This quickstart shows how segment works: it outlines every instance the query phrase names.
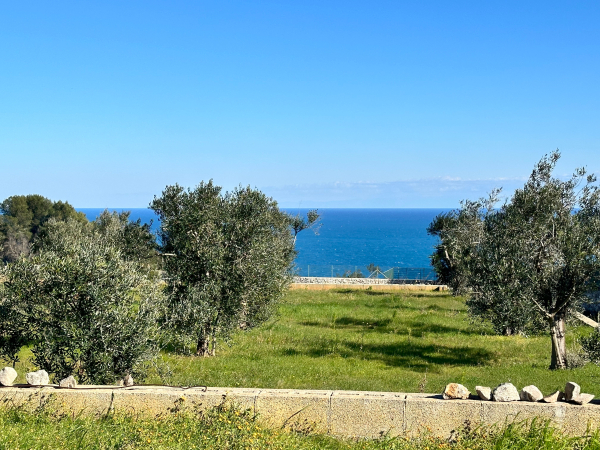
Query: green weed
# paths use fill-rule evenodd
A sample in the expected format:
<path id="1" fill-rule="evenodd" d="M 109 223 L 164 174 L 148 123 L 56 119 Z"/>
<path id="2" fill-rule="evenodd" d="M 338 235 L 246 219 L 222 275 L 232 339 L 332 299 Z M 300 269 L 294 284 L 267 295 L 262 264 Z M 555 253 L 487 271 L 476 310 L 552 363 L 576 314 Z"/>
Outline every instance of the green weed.
<path id="1" fill-rule="evenodd" d="M 471 429 L 468 423 L 446 439 L 423 434 L 417 438 L 393 437 L 357 440 L 339 439 L 323 435 L 308 435 L 264 428 L 250 413 L 235 408 L 222 406 L 205 412 L 178 411 L 153 418 L 145 418 L 126 415 L 110 415 L 100 418 L 82 417 L 76 418 L 57 414 L 44 410 L 32 413 L 17 409 L 5 411 L 0 415 L 0 449 L 103 449 L 146 449 L 151 450 L 174 449 L 230 449 L 234 450 L 265 449 L 289 449 L 414 450 L 451 449 L 459 450 L 510 449 L 552 450 L 557 449 L 600 449 L 600 438 L 596 432 L 580 437 L 566 437 L 545 422 L 534 421 L 511 424 L 507 426 Z"/>

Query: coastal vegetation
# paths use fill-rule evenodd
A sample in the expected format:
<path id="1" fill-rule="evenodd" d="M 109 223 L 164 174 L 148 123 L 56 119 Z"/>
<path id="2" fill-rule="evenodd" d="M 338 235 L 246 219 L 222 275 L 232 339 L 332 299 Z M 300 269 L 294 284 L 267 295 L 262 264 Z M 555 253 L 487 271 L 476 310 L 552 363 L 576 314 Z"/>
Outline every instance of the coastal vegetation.
<path id="1" fill-rule="evenodd" d="M 551 338 L 550 369 L 565 369 L 568 365 L 565 328 L 567 320 L 587 299 L 586 294 L 597 289 L 600 282 L 600 189 L 593 175 L 587 175 L 585 169 L 577 169 L 572 177 L 564 181 L 552 175 L 561 153 L 556 151 L 539 161 L 523 188 L 517 190 L 500 208 L 496 208 L 500 191 L 493 191 L 488 198 L 475 201 L 463 201 L 461 209 L 437 216 L 428 229 L 429 233 L 439 237 L 440 243 L 432 257 L 432 261 L 442 280 L 448 283 L 456 294 L 466 294 L 470 316 L 489 321 L 499 334 L 532 334 L 544 330 Z"/>
<path id="2" fill-rule="evenodd" d="M 595 450 L 600 448 L 600 437 L 597 432 L 578 437 L 566 436 L 543 421 L 519 422 L 504 426 L 477 428 L 466 425 L 458 429 L 451 440 L 425 435 L 412 439 L 384 436 L 378 439 L 362 440 L 339 439 L 329 436 L 264 428 L 250 413 L 231 407 L 218 407 L 203 413 L 177 411 L 150 419 L 134 415 L 109 415 L 99 418 L 58 415 L 49 410 L 41 409 L 33 413 L 17 409 L 12 409 L 0 415 L 0 448 L 5 449 L 147 449 L 152 450 L 175 449 L 230 449 L 234 450 L 265 449 L 290 450 L 294 449 L 357 450 L 430 450 L 434 449 L 479 450 L 493 449 L 498 450 Z"/>
<path id="3" fill-rule="evenodd" d="M 67 202 L 58 201 L 54 202 L 40 195 L 18 195 L 9 197 L 0 203 L 0 258 L 5 262 L 11 262 L 16 260 L 22 255 L 28 255 L 35 237 L 41 231 L 46 223 L 51 219 L 62 221 L 72 219 L 81 222 L 87 222 L 85 215 L 77 211 Z"/>
<path id="4" fill-rule="evenodd" d="M 138 254 L 146 255 L 149 251 L 131 236 L 132 230 L 127 218 L 117 214 L 104 213 L 97 221 L 87 222 L 72 219 L 62 222 L 50 218 L 36 240 L 34 254 L 27 258 L 22 257 L 2 269 L 3 281 L 0 292 L 0 356 L 14 364 L 18 361 L 21 348 L 25 345 L 32 350 L 31 362 L 37 367 L 53 374 L 56 381 L 73 374 L 82 383 L 109 384 L 126 375 L 144 376 L 148 363 L 157 356 L 160 331 L 159 323 L 164 297 L 155 275 L 142 264 L 144 260 Z M 135 233 L 143 237 L 143 227 Z M 129 247 L 125 244 L 132 241 L 138 243 Z"/>
<path id="5" fill-rule="evenodd" d="M 215 356 L 218 338 L 228 339 L 234 330 L 254 328 L 268 319 L 273 313 L 278 302 L 288 289 L 292 279 L 292 265 L 295 255 L 294 244 L 297 233 L 315 222 L 319 216 L 311 212 L 307 224 L 300 217 L 292 218 L 278 208 L 276 202 L 259 191 L 249 188 L 237 188 L 230 192 L 222 193 L 221 188 L 210 181 L 187 190 L 177 185 L 169 186 L 150 204 L 160 219 L 160 249 L 164 257 L 162 267 L 165 274 L 166 305 L 164 323 L 168 336 L 177 349 L 187 349 L 192 343 L 196 345 L 195 354 L 203 356 Z"/>
<path id="6" fill-rule="evenodd" d="M 493 386 L 509 381 L 520 388 L 533 382 L 546 394 L 563 388 L 567 381 L 575 380 L 588 392 L 600 397 L 600 388 L 597 382 L 598 367 L 591 363 L 563 371 L 548 371 L 551 342 L 543 335 L 526 336 L 522 335 L 506 336 L 496 334 L 491 324 L 470 321 L 465 299 L 443 292 L 351 290 L 347 288 L 329 291 L 290 290 L 282 300 L 278 314 L 259 327 L 248 331 L 239 330 L 233 333 L 228 342 L 221 341 L 220 354 L 215 358 L 199 358 L 176 353 L 165 349 L 145 382 L 189 386 L 199 385 L 268 388 L 361 390 L 396 392 L 419 392 L 440 393 L 450 380 L 463 384 L 473 392 L 476 385 Z M 591 327 L 574 323 L 567 330 L 567 349 L 576 356 L 580 352 L 578 340 L 594 333 Z M 23 374 L 35 367 L 30 350 L 24 347 L 17 368 L 23 383 Z"/>
<path id="7" fill-rule="evenodd" d="M 36 195 L 10 197 L 2 203 L 3 212 L 0 221 L 9 241 L 14 230 L 21 230 L 25 239 L 21 251 L 12 253 L 0 270 L 0 357 L 14 365 L 18 362 L 21 349 L 26 346 L 32 353 L 30 360 L 36 367 L 48 371 L 56 381 L 73 374 L 80 383 L 112 383 L 128 375 L 144 380 L 160 348 L 185 354 L 195 345 L 195 355 L 215 356 L 218 339 L 227 341 L 235 330 L 251 330 L 269 319 L 291 283 L 295 237 L 303 230 L 317 227 L 319 216 L 315 209 L 305 217 L 291 216 L 280 210 L 275 201 L 254 189 L 241 187 L 225 193 L 211 181 L 186 190 L 177 185 L 168 187 L 150 204 L 161 219 L 158 237 L 151 232 L 150 224 L 129 220 L 129 213 L 102 213 L 92 223 L 66 203 L 52 201 Z"/>

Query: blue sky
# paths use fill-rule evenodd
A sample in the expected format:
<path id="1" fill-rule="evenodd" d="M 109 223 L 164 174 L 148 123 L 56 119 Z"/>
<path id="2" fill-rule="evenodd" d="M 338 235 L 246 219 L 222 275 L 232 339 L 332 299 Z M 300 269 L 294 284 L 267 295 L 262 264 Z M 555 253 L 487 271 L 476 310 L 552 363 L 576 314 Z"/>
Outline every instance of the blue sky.
<path id="1" fill-rule="evenodd" d="M 0 198 L 29 192 L 69 201 L 77 207 L 143 207 L 168 184 L 191 186 L 210 178 L 227 189 L 247 183 L 268 193 L 286 207 L 456 207 L 460 199 L 479 197 L 498 185 L 509 191 L 522 184 L 538 159 L 558 147 L 563 154 L 557 173 L 567 175 L 580 165 L 600 174 L 600 4 L 596 2 L 474 2 L 329 1 L 107 2 L 4 2 L 0 7 Z"/>

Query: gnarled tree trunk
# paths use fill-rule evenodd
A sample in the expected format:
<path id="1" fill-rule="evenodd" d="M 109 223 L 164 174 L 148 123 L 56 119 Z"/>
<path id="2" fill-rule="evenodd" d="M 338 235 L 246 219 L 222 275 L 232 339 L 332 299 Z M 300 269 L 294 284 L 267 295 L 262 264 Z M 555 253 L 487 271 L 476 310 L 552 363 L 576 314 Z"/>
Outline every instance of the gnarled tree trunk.
<path id="1" fill-rule="evenodd" d="M 566 351 L 565 328 L 565 318 L 564 314 L 557 314 L 551 319 L 550 326 L 550 332 L 552 343 L 552 352 L 550 369 L 565 369 L 567 366 Z"/>
<path id="2" fill-rule="evenodd" d="M 210 356 L 209 347 L 209 334 L 202 332 L 198 338 L 196 356 L 201 356 L 206 357 Z"/>
<path id="3" fill-rule="evenodd" d="M 198 338 L 196 356 L 207 357 L 216 355 L 217 339 L 215 332 L 215 327 L 209 327 L 209 330 L 204 329 L 200 334 Z"/>
<path id="4" fill-rule="evenodd" d="M 210 355 L 212 356 L 216 356 L 216 350 L 217 342 L 216 335 L 213 334 L 212 339 L 212 347 L 210 351 Z"/>

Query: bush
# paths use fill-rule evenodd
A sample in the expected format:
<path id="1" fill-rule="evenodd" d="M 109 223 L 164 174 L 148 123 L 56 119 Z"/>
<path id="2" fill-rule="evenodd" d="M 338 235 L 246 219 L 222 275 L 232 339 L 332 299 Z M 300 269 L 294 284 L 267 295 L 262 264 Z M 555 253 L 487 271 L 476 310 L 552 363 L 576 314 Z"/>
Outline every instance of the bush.
<path id="1" fill-rule="evenodd" d="M 43 241 L 38 242 L 38 253 L 29 259 L 23 258 L 2 268 L 4 283 L 0 292 L 0 356 L 15 362 L 20 347 L 25 343 L 31 343 L 35 365 L 55 375 L 57 379 L 73 374 L 82 382 L 99 383 L 111 383 L 129 373 L 138 378 L 145 376 L 145 364 L 157 355 L 158 317 L 162 298 L 156 282 L 136 262 L 125 258 L 123 250 L 114 244 L 120 226 L 107 226 L 102 234 L 96 225 L 72 220 L 63 223 L 52 220 L 47 223 Z M 118 217 L 112 216 L 105 219 L 116 221 Z"/>
<path id="2" fill-rule="evenodd" d="M 591 362 L 600 365 L 600 329 L 596 328 L 593 333 L 586 337 L 580 337 L 579 342 L 586 359 Z"/>
<path id="3" fill-rule="evenodd" d="M 291 281 L 291 267 L 294 257 L 294 239 L 290 231 L 291 218 L 279 209 L 276 202 L 259 191 L 248 188 L 239 188 L 229 193 L 222 194 L 221 189 L 210 181 L 187 190 L 177 185 L 167 187 L 159 198 L 155 198 L 151 206 L 161 219 L 160 239 L 164 257 L 163 266 L 166 275 L 169 306 L 167 320 L 174 341 L 184 347 L 196 344 L 196 354 L 205 356 L 215 355 L 216 337 L 227 338 L 234 329 L 249 329 L 262 323 L 270 317 L 278 300 L 284 295 Z"/>

